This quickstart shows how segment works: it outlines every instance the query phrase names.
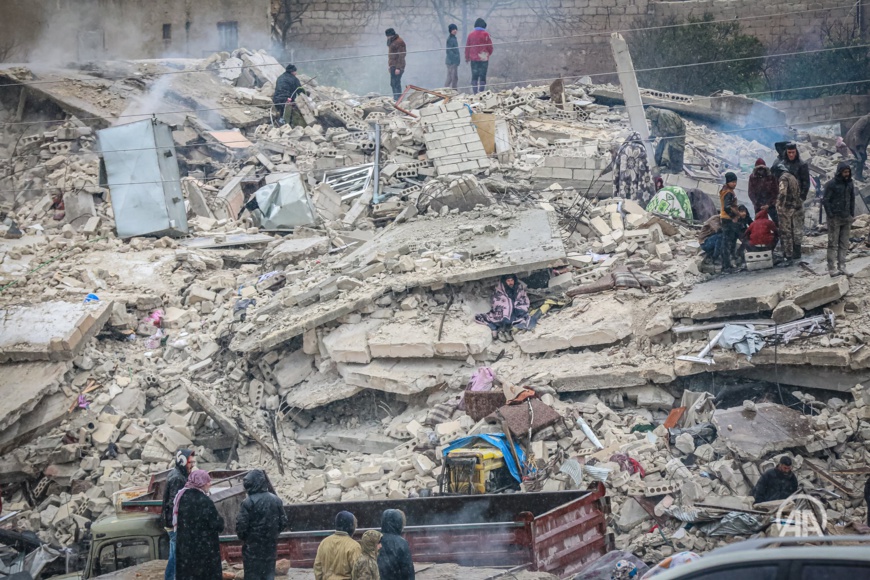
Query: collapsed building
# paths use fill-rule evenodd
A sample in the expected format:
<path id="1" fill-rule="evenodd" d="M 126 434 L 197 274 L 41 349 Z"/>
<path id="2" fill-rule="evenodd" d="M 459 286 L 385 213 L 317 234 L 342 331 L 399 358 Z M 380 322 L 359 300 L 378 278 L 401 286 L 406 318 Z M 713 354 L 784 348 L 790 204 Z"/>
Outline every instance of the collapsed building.
<path id="1" fill-rule="evenodd" d="M 459 410 L 459 398 L 479 367 L 489 368 L 501 383 L 534 389 L 539 412 L 518 414 L 506 425 L 534 460 L 525 491 L 558 491 L 604 481 L 611 497 L 616 545 L 651 563 L 681 550 L 701 551 L 766 530 L 772 511 L 753 505 L 750 488 L 779 455 L 791 455 L 804 490 L 823 490 L 829 526 L 855 526 L 866 517 L 861 491 L 868 469 L 865 443 L 870 437 L 870 318 L 867 307 L 870 255 L 854 248 L 845 278 L 823 275 L 824 225 L 808 210 L 805 267 L 759 269 L 723 277 L 710 271 L 699 252 L 696 223 L 649 211 L 634 200 L 613 197 L 609 153 L 631 133 L 625 109 L 597 103 L 595 93 L 612 96 L 620 88 L 578 81 L 556 99 L 548 86 L 474 95 L 415 91 L 394 107 L 389 97 L 362 98 L 306 79 L 308 94 L 298 102 L 306 128 L 270 123 L 270 95 L 281 66 L 264 54 L 240 50 L 199 61 L 120 62 L 99 74 L 57 70 L 39 77 L 20 67 L 1 74 L 24 87 L 14 109 L 5 94 L 3 120 L 33 123 L 8 142 L 0 187 L 6 196 L 0 271 L 0 389 L 6 403 L 0 416 L 0 476 L 9 525 L 52 546 L 72 546 L 88 522 L 114 511 L 118 495 L 168 467 L 177 448 L 196 448 L 201 464 L 265 468 L 285 502 L 407 498 L 436 492 L 445 446 L 462 436 L 503 431 L 494 416 L 511 398 L 496 387 Z M 771 147 L 689 121 L 685 175 L 666 175 L 666 182 L 716 196 L 724 171 L 737 171 L 743 184 L 757 157 L 774 160 Z M 521 277 L 534 307 L 546 306 L 534 328 L 500 342 L 474 316 L 487 311 L 494 284 L 509 273 Z M 837 160 L 830 137 L 802 133 L 798 145 L 816 173 L 831 176 Z M 853 237 L 867 237 L 870 219 L 863 214 L 853 224 Z"/>

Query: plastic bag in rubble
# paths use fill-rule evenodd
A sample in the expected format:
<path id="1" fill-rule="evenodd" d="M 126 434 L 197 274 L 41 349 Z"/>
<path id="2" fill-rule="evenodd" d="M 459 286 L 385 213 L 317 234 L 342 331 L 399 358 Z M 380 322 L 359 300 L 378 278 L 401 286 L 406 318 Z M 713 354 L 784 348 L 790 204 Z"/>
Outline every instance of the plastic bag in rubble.
<path id="1" fill-rule="evenodd" d="M 688 433 L 692 435 L 694 441 L 695 447 L 705 444 L 711 444 L 717 439 L 717 431 L 715 427 L 712 423 L 700 423 L 694 426 L 682 429 L 676 428 L 669 430 L 669 441 L 671 446 L 676 445 L 676 438 L 683 433 Z"/>
<path id="2" fill-rule="evenodd" d="M 748 362 L 765 344 L 763 338 L 757 334 L 752 326 L 736 325 L 726 325 L 723 329 L 722 334 L 718 342 L 718 346 L 725 349 L 733 350 L 741 354 L 746 355 Z"/>
<path id="3" fill-rule="evenodd" d="M 599 449 L 603 449 L 604 447 L 599 440 L 591 428 L 582 417 L 577 417 L 577 423 L 578 425 L 589 440 Z"/>
<path id="4" fill-rule="evenodd" d="M 740 512 L 728 512 L 720 521 L 705 524 L 700 528 L 702 532 L 709 536 L 716 537 L 720 537 L 740 535 L 750 535 L 758 532 L 765 528 L 769 524 L 770 518 L 767 516 L 757 516 Z"/>
<path id="5" fill-rule="evenodd" d="M 605 483 L 607 479 L 611 472 L 611 469 L 597 466 L 589 465 L 583 465 L 583 473 L 587 476 L 594 481 L 598 481 Z"/>
<path id="6" fill-rule="evenodd" d="M 640 578 L 650 567 L 632 553 L 623 551 L 611 551 L 585 566 L 574 576 L 572 580 L 610 580 L 612 572 L 618 562 L 624 560 L 634 564 L 637 570 L 635 578 Z"/>

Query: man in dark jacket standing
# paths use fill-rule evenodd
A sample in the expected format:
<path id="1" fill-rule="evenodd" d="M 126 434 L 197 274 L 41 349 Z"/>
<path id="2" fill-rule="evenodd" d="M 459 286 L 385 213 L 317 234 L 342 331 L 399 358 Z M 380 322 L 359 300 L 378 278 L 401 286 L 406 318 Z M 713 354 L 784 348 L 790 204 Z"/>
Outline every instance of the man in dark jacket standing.
<path id="1" fill-rule="evenodd" d="M 267 478 L 262 470 L 257 469 L 251 471 L 244 477 L 243 484 L 248 495 L 241 505 L 236 524 L 236 533 L 243 542 L 243 554 L 244 573 L 246 580 L 274 580 L 278 537 L 288 524 L 282 501 L 268 490 Z"/>
<path id="2" fill-rule="evenodd" d="M 780 161 L 788 172 L 798 180 L 801 198 L 805 203 L 810 187 L 810 176 L 808 164 L 801 160 L 799 152 L 795 143 L 791 142 L 780 142 L 775 144 L 775 146 L 778 152 Z"/>
<path id="3" fill-rule="evenodd" d="M 827 258 L 827 268 L 830 276 L 845 275 L 845 262 L 849 247 L 850 231 L 855 212 L 855 197 L 854 184 L 851 177 L 851 169 L 849 163 L 844 161 L 838 164 L 835 177 L 826 183 L 824 188 L 823 205 L 826 214 L 828 231 Z"/>
<path id="4" fill-rule="evenodd" d="M 447 67 L 447 78 L 445 82 L 445 87 L 456 89 L 458 88 L 458 66 L 461 64 L 460 53 L 458 46 L 457 33 L 458 28 L 456 24 L 451 23 L 448 27 L 448 37 L 446 43 L 446 58 L 445 62 Z"/>
<path id="5" fill-rule="evenodd" d="M 796 477 L 792 472 L 792 462 L 791 458 L 787 456 L 783 456 L 776 467 L 768 469 L 759 479 L 752 491 L 752 495 L 755 499 L 755 503 L 762 503 L 770 501 L 786 499 L 797 491 L 798 487 L 798 482 Z"/>
<path id="6" fill-rule="evenodd" d="M 393 28 L 389 28 L 384 32 L 387 38 L 388 54 L 388 64 L 390 75 L 390 82 L 392 91 L 394 95 L 394 99 L 398 100 L 403 91 L 401 79 L 406 66 L 406 44 L 396 32 Z"/>
<path id="7" fill-rule="evenodd" d="M 294 103 L 298 94 L 305 92 L 299 80 L 296 75 L 297 69 L 293 64 L 288 64 L 284 73 L 278 77 L 273 96 L 273 102 L 278 112 L 279 116 L 284 118 L 285 122 L 289 123 L 293 126 L 300 124 L 299 121 L 304 125 L 301 115 L 292 103 Z M 286 106 L 291 103 L 289 110 Z"/>
<path id="8" fill-rule="evenodd" d="M 844 139 L 846 145 L 857 159 L 856 174 L 857 179 L 863 181 L 864 178 L 863 173 L 864 166 L 867 160 L 867 148 L 870 141 L 870 113 L 860 118 L 848 131 Z"/>
<path id="9" fill-rule="evenodd" d="M 187 483 L 188 475 L 195 467 L 195 455 L 192 450 L 182 449 L 176 452 L 174 467 L 167 478 L 163 499 L 162 514 L 163 524 L 169 535 L 169 552 L 167 566 L 165 570 L 165 580 L 176 580 L 176 535 L 173 522 L 173 511 L 175 499 L 178 493 Z"/>
<path id="10" fill-rule="evenodd" d="M 748 194 L 753 206 L 756 217 L 762 210 L 766 210 L 770 219 L 776 223 L 778 219 L 775 205 L 778 192 L 778 184 L 776 178 L 774 177 L 762 158 L 758 158 L 755 163 L 755 167 L 748 180 Z"/>
<path id="11" fill-rule="evenodd" d="M 382 527 L 381 550 L 378 556 L 378 566 L 381 580 L 415 580 L 415 571 L 408 543 L 401 535 L 405 525 L 405 516 L 402 511 L 394 509 L 385 510 L 382 516 Z"/>
<path id="12" fill-rule="evenodd" d="M 493 52 L 493 46 L 491 37 L 486 30 L 487 24 L 483 18 L 477 18 L 475 22 L 475 29 L 468 35 L 465 50 L 465 58 L 466 62 L 470 63 L 472 76 L 471 84 L 474 94 L 485 91 L 486 87 L 488 66 L 489 60 Z"/>

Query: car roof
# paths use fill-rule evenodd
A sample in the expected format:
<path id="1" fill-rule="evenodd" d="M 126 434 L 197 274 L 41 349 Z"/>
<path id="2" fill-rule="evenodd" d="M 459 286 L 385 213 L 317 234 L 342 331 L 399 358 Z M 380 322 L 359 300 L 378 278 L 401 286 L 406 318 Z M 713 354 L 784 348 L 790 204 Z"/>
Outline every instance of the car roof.
<path id="1" fill-rule="evenodd" d="M 757 550 L 759 549 L 736 550 L 718 554 L 714 552 L 696 561 L 656 575 L 656 580 L 677 580 L 691 576 L 704 571 L 708 571 L 725 566 L 771 563 L 777 563 L 785 561 L 806 560 L 850 563 L 865 562 L 870 569 L 870 552 L 866 545 L 858 546 L 809 546 L 795 544 L 790 546 Z"/>

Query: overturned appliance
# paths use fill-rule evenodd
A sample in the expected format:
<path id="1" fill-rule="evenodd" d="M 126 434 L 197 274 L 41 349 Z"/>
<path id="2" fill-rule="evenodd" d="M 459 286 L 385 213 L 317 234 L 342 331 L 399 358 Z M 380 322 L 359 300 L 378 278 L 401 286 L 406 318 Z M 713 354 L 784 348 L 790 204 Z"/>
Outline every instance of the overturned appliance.
<path id="1" fill-rule="evenodd" d="M 306 226 L 315 225 L 318 221 L 318 217 L 300 174 L 296 173 L 287 176 L 274 183 L 264 186 L 254 193 L 255 204 L 248 203 L 255 225 L 263 230 L 270 231 L 292 229 L 299 226 Z"/>
<path id="2" fill-rule="evenodd" d="M 181 237 L 188 234 L 188 224 L 175 147 L 169 127 L 154 118 L 100 130 L 97 134 L 101 158 L 100 170 L 102 183 L 109 187 L 116 226 L 117 235 L 122 238 L 148 235 Z"/>

